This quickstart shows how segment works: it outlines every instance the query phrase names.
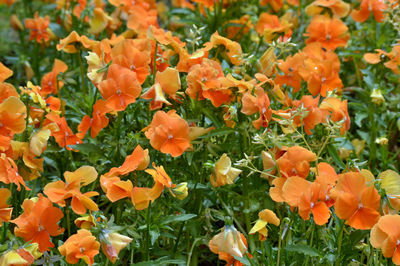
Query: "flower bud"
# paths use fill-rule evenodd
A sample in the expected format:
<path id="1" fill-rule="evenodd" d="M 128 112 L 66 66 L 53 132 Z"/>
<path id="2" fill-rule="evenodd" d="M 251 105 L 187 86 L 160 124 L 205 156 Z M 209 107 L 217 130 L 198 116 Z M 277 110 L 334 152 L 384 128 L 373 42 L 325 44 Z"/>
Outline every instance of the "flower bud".
<path id="1" fill-rule="evenodd" d="M 20 31 L 24 30 L 23 24 L 22 23 L 19 19 L 14 13 L 12 16 L 11 14 L 10 21 L 10 26 L 16 31 Z"/>
<path id="2" fill-rule="evenodd" d="M 223 252 L 227 253 L 232 256 L 243 257 L 247 251 L 247 247 L 245 243 L 242 238 L 242 234 L 233 226 L 225 226 L 220 233 L 216 235 L 210 240 L 209 244 L 211 251 Z"/>
<path id="3" fill-rule="evenodd" d="M 371 101 L 376 104 L 378 105 L 382 104 L 385 100 L 380 89 L 374 89 L 371 94 L 370 97 L 371 97 Z"/>
<path id="4" fill-rule="evenodd" d="M 172 193 L 174 197 L 179 198 L 177 199 L 181 200 L 185 199 L 188 195 L 188 191 L 187 182 L 183 182 L 179 184 L 174 188 L 172 189 Z"/>

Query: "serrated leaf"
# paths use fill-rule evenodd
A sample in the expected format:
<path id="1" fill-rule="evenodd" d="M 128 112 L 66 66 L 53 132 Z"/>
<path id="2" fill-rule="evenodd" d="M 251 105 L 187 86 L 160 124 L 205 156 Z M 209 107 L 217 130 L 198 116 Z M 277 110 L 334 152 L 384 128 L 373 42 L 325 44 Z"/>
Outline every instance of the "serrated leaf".
<path id="1" fill-rule="evenodd" d="M 166 224 L 173 222 L 180 222 L 189 220 L 197 216 L 196 214 L 184 214 L 182 215 L 170 215 L 164 218 L 160 223 L 165 225 Z"/>
<path id="2" fill-rule="evenodd" d="M 321 255 L 318 251 L 318 250 L 312 247 L 306 245 L 298 244 L 292 244 L 294 245 L 289 245 L 285 247 L 285 251 L 286 250 L 290 252 L 294 252 L 301 253 L 307 256 L 316 257 L 320 257 Z"/>

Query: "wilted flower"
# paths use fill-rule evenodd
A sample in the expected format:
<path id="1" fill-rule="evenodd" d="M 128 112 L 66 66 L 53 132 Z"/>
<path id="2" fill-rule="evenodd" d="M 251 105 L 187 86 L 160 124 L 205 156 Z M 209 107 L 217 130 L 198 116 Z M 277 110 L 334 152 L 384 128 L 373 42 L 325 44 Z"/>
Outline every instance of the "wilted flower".
<path id="1" fill-rule="evenodd" d="M 132 238 L 125 236 L 115 232 L 111 233 L 107 232 L 103 232 L 101 235 L 101 247 L 103 252 L 112 263 L 114 263 L 117 261 L 119 252 L 124 248 L 130 244 L 132 240 Z"/>
<path id="2" fill-rule="evenodd" d="M 378 105 L 379 105 L 385 101 L 385 99 L 380 89 L 374 89 L 370 95 L 371 99 L 372 102 L 377 104 Z"/>
<path id="3" fill-rule="evenodd" d="M 229 184 L 233 184 L 235 180 L 239 175 L 242 171 L 242 170 L 232 167 L 232 164 L 230 158 L 224 153 L 215 165 L 214 172 L 211 176 L 210 180 L 213 187 L 223 186 L 224 185 Z"/>
<path id="4" fill-rule="evenodd" d="M 216 235 L 210 240 L 209 245 L 211 251 L 221 256 L 221 253 L 226 253 L 231 256 L 242 257 L 246 254 L 247 250 L 247 243 L 245 238 L 242 233 L 240 233 L 233 225 L 230 225 L 223 227 L 220 233 Z"/>

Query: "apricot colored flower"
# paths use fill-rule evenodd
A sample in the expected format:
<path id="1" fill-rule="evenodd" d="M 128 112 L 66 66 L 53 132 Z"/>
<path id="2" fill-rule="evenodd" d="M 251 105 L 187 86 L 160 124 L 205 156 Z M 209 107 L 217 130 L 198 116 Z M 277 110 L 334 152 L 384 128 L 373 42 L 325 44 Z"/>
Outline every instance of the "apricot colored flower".
<path id="1" fill-rule="evenodd" d="M 49 94 L 57 94 L 59 89 L 63 88 L 63 83 L 62 81 L 58 81 L 57 77 L 61 72 L 63 73 L 67 71 L 68 67 L 63 61 L 56 59 L 55 58 L 54 65 L 51 72 L 47 73 L 42 77 L 41 84 L 41 89 L 39 92 L 41 96 L 46 96 Z"/>
<path id="2" fill-rule="evenodd" d="M 334 50 L 339 47 L 345 47 L 350 37 L 346 24 L 337 18 L 331 18 L 321 15 L 314 16 L 306 30 L 304 36 L 309 37 L 306 41 L 306 44 L 309 44 L 313 42 L 318 42 L 322 44 L 322 46 L 329 50 Z"/>
<path id="3" fill-rule="evenodd" d="M 340 99 L 333 97 L 328 97 L 323 100 L 320 105 L 320 109 L 326 110 L 330 112 L 330 118 L 333 122 L 344 121 L 340 131 L 343 136 L 345 132 L 346 131 L 350 129 L 350 119 L 347 108 L 347 100 L 341 101 Z"/>
<path id="4" fill-rule="evenodd" d="M 22 157 L 22 160 L 26 168 L 21 168 L 20 175 L 26 180 L 33 180 L 40 176 L 40 172 L 43 172 L 43 166 L 44 158 L 36 158 L 36 155 L 30 150 L 30 146 L 28 142 L 11 141 L 11 145 L 13 152 L 12 160 L 16 161 Z"/>
<path id="5" fill-rule="evenodd" d="M 130 244 L 133 239 L 129 237 L 120 234 L 116 232 L 112 232 L 104 231 L 103 232 L 101 236 L 101 247 L 103 252 L 112 263 L 115 263 L 118 259 L 119 252 L 123 249 Z"/>
<path id="6" fill-rule="evenodd" d="M 279 16 L 269 14 L 265 12 L 260 15 L 260 18 L 255 26 L 255 30 L 256 30 L 258 34 L 262 35 L 266 41 L 268 43 L 272 41 L 278 33 L 279 34 L 285 35 L 290 38 L 291 32 L 290 26 L 291 27 L 292 26 L 287 20 L 279 19 Z"/>
<path id="7" fill-rule="evenodd" d="M 108 69 L 107 78 L 99 84 L 99 89 L 102 95 L 106 102 L 107 107 L 114 111 L 121 111 L 125 110 L 128 105 L 135 102 L 137 97 L 139 97 L 142 89 L 140 84 L 135 73 L 116 64 L 112 64 Z"/>
<path id="8" fill-rule="evenodd" d="M 334 207 L 336 213 L 339 218 L 346 220 L 346 224 L 347 224 L 354 228 L 363 230 L 372 228 L 373 225 L 377 223 L 380 217 L 379 209 L 380 205 L 380 196 L 373 184 L 367 185 L 367 180 L 360 172 L 348 172 L 340 175 L 336 186 L 331 190 L 330 195 L 335 201 Z"/>
<path id="9" fill-rule="evenodd" d="M 270 188 L 270 195 L 273 200 L 277 202 L 284 202 L 285 200 L 282 189 L 287 179 L 295 176 L 305 178 L 308 176 L 310 169 L 310 162 L 316 161 L 317 157 L 316 154 L 302 147 L 298 146 L 294 146 L 287 149 L 287 151 L 280 157 L 276 160 L 281 176 L 276 178 L 272 181 L 273 187 Z"/>
<path id="10" fill-rule="evenodd" d="M 259 240 L 261 241 L 265 241 L 268 234 L 268 231 L 266 227 L 268 223 L 274 224 L 275 226 L 279 226 L 280 222 L 280 220 L 273 211 L 272 211 L 268 209 L 263 209 L 258 215 L 259 219 L 257 220 L 255 224 L 250 231 L 249 234 L 255 234 L 257 231 L 259 234 Z"/>
<path id="11" fill-rule="evenodd" d="M 9 222 L 11 218 L 11 214 L 13 209 L 12 206 L 10 209 L 10 205 L 7 204 L 7 200 L 9 199 L 11 195 L 11 191 L 9 189 L 5 188 L 0 188 L 0 223 L 5 222 Z M 1 227 L 1 223 L 0 225 Z"/>
<path id="12" fill-rule="evenodd" d="M 229 184 L 233 184 L 236 179 L 242 171 L 242 170 L 232 167 L 232 164 L 230 158 L 224 153 L 219 160 L 215 163 L 214 172 L 211 176 L 210 181 L 213 187 L 223 186 Z"/>
<path id="13" fill-rule="evenodd" d="M 134 5 L 130 10 L 130 15 L 127 24 L 127 28 L 134 30 L 138 35 L 142 36 L 147 34 L 147 31 L 151 26 L 158 27 L 157 14 L 157 10 L 153 8 L 149 7 L 145 7 L 142 5 Z"/>
<path id="14" fill-rule="evenodd" d="M 5 136 L 10 135 L 21 133 L 25 130 L 26 124 L 26 107 L 24 103 L 18 98 L 14 96 L 11 96 L 6 99 L 0 104 L 0 133 Z"/>
<path id="15" fill-rule="evenodd" d="M 58 223 L 63 216 L 63 214 L 61 210 L 53 206 L 52 202 L 41 194 L 39 194 L 37 199 L 25 199 L 22 205 L 24 211 L 20 216 L 10 222 L 14 222 L 17 226 L 14 230 L 15 235 L 23 238 L 25 242 L 39 243 L 39 250 L 42 252 L 47 251 L 55 245 L 51 241 L 50 237 L 59 235 L 63 233 L 64 229 L 59 227 Z"/>
<path id="16" fill-rule="evenodd" d="M 218 107 L 225 103 L 227 103 L 230 101 L 232 92 L 228 89 L 224 87 L 224 82 L 229 82 L 225 78 L 221 65 L 217 62 L 206 58 L 204 58 L 201 63 L 202 64 L 197 64 L 191 67 L 186 78 L 187 82 L 187 86 L 186 93 L 193 99 L 203 100 L 204 98 L 211 100 L 212 104 L 216 107 Z"/>
<path id="17" fill-rule="evenodd" d="M 85 229 L 80 229 L 76 234 L 72 235 L 66 240 L 62 246 L 58 247 L 58 249 L 62 255 L 66 257 L 66 261 L 69 263 L 74 264 L 78 263 L 81 258 L 86 264 L 91 265 L 94 263 L 94 257 L 99 253 L 100 243 L 96 239 L 91 233 L 91 232 Z"/>
<path id="18" fill-rule="evenodd" d="M 141 98 L 146 99 L 152 99 L 150 106 L 150 110 L 153 110 L 161 108 L 163 104 L 171 105 L 171 103 L 165 98 L 165 94 L 169 95 L 170 97 L 174 98 L 176 97 L 176 93 L 181 87 L 181 83 L 179 75 L 179 71 L 174 68 L 167 67 L 163 72 L 157 72 L 155 78 L 155 83 L 149 90 L 142 94 Z"/>
<path id="19" fill-rule="evenodd" d="M 39 43 L 46 42 L 50 40 L 50 33 L 48 32 L 48 28 L 50 24 L 50 17 L 48 16 L 43 17 L 39 17 L 38 12 L 35 12 L 34 17 L 33 19 L 25 19 L 25 27 L 29 29 L 30 29 L 30 35 L 29 40 L 35 40 Z"/>
<path id="20" fill-rule="evenodd" d="M 271 6 L 275 13 L 276 12 L 277 12 L 282 8 L 283 4 L 284 1 L 282 0 L 261 0 L 259 1 L 261 6 L 264 6 L 268 4 Z"/>
<path id="21" fill-rule="evenodd" d="M 98 207 L 96 203 L 89 197 L 91 197 L 99 195 L 99 193 L 94 191 L 90 191 L 85 193 L 80 192 L 81 187 L 86 186 L 91 183 L 97 179 L 97 171 L 93 167 L 89 166 L 83 166 L 73 172 L 65 171 L 64 176 L 66 182 L 60 180 L 49 183 L 44 187 L 44 192 L 48 197 L 51 201 L 63 207 L 67 206 L 65 200 L 71 198 L 71 206 L 73 211 L 78 214 L 85 214 L 88 209 L 92 211 L 97 211 Z"/>
<path id="22" fill-rule="evenodd" d="M 151 58 L 148 48 L 146 46 L 146 50 L 139 49 L 140 47 L 132 40 L 123 40 L 117 44 L 112 48 L 111 53 L 113 63 L 125 68 L 135 73 L 138 80 L 140 84 L 143 84 L 149 74 Z"/>
<path id="23" fill-rule="evenodd" d="M 384 66 L 392 70 L 394 74 L 399 74 L 400 72 L 399 65 L 400 67 L 400 45 L 398 44 L 393 46 L 392 50 L 390 52 L 386 52 L 380 49 L 375 49 L 376 53 L 365 53 L 363 57 L 366 62 L 372 64 L 376 64 L 380 62 L 382 58 L 390 59 L 384 63 Z"/>
<path id="24" fill-rule="evenodd" d="M 68 150 L 72 150 L 72 148 L 68 146 L 72 145 L 76 145 L 82 143 L 81 139 L 76 136 L 68 125 L 66 120 L 65 117 L 61 117 L 56 114 L 52 112 L 46 115 L 46 119 L 44 123 L 45 126 L 55 122 L 56 126 L 57 124 L 58 130 L 54 130 L 52 131 L 52 135 L 55 139 L 57 143 L 60 147 L 64 147 Z"/>
<path id="25" fill-rule="evenodd" d="M 247 115 L 251 115 L 257 113 L 261 114 L 258 120 L 252 122 L 256 129 L 260 129 L 260 127 L 268 127 L 268 124 L 271 119 L 272 115 L 272 111 L 270 108 L 270 101 L 268 95 L 263 88 L 259 87 L 256 90 L 256 96 L 254 96 L 249 92 L 245 93 L 242 98 L 242 107 L 241 112 Z"/>
<path id="26" fill-rule="evenodd" d="M 382 216 L 376 224 L 372 228 L 370 234 L 370 242 L 373 247 L 382 250 L 382 255 L 387 258 L 392 258 L 393 263 L 400 266 L 400 215 L 388 215 Z"/>
<path id="27" fill-rule="evenodd" d="M 110 110 L 104 100 L 98 100 L 93 106 L 92 118 L 90 118 L 87 114 L 83 117 L 81 122 L 78 127 L 78 131 L 79 131 L 76 135 L 78 138 L 83 139 L 89 129 L 91 130 L 90 135 L 94 139 L 99 133 L 102 129 L 107 127 L 109 123 L 109 120 L 106 115 Z"/>
<path id="28" fill-rule="evenodd" d="M 211 36 L 210 41 L 213 47 L 218 47 L 219 45 L 223 46 L 226 50 L 226 53 L 230 61 L 235 65 L 239 65 L 241 62 L 242 50 L 240 44 L 236 42 L 224 37 L 219 35 L 218 32 L 216 32 Z"/>
<path id="29" fill-rule="evenodd" d="M 0 62 L 0 82 L 4 82 L 4 80 L 5 80 L 13 75 L 13 71 L 8 68 L 7 67 L 3 65 L 4 64 Z"/>
<path id="30" fill-rule="evenodd" d="M 316 0 L 306 7 L 305 11 L 308 15 L 312 16 L 317 15 L 323 12 L 324 8 L 327 8 L 331 10 L 334 16 L 341 18 L 347 16 L 350 10 L 350 4 L 346 3 L 341 0 Z"/>
<path id="31" fill-rule="evenodd" d="M 374 18 L 377 22 L 383 22 L 384 18 L 385 17 L 384 12 L 387 8 L 387 6 L 383 0 L 361 0 L 361 4 L 359 9 L 354 9 L 351 14 L 352 18 L 356 21 L 358 22 L 362 22 L 366 21 L 369 17 L 371 13 L 373 14 Z"/>
<path id="32" fill-rule="evenodd" d="M 146 129 L 145 135 L 150 141 L 151 146 L 155 149 L 167 154 L 171 154 L 171 156 L 176 157 L 181 155 L 186 149 L 190 147 L 190 143 L 189 128 L 188 123 L 177 114 L 175 110 L 172 110 L 167 113 L 163 111 L 157 111 L 154 116 L 150 125 Z"/>
<path id="33" fill-rule="evenodd" d="M 10 6 L 14 3 L 18 1 L 19 0 L 0 0 L 0 4 L 5 4 L 9 6 Z"/>
<path id="34" fill-rule="evenodd" d="M 90 28 L 88 31 L 89 33 L 94 34 L 98 34 L 102 32 L 112 20 L 112 18 L 101 8 L 95 8 L 93 11 L 93 16 L 89 21 Z"/>
<path id="35" fill-rule="evenodd" d="M 92 40 L 83 35 L 81 37 L 76 31 L 72 31 L 66 38 L 62 39 L 56 47 L 58 51 L 63 51 L 67 53 L 75 53 L 79 51 L 81 46 L 87 49 L 94 47 L 98 42 L 94 40 Z"/>
<path id="36" fill-rule="evenodd" d="M 242 264 L 236 264 L 236 259 L 235 261 L 234 256 L 239 257 L 243 257 L 247 252 L 247 241 L 243 234 L 238 231 L 233 225 L 229 225 L 222 228 L 220 233 L 214 236 L 209 242 L 209 247 L 211 251 L 219 256 L 219 259 L 227 261 L 227 265 L 232 265 L 234 262 L 236 266 Z"/>

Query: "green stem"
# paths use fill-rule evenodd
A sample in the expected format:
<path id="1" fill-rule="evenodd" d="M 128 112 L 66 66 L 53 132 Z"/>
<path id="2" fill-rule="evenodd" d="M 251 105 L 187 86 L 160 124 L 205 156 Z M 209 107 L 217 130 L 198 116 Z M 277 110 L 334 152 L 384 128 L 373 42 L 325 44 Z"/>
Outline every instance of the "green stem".
<path id="1" fill-rule="evenodd" d="M 341 223 L 340 227 L 338 240 L 337 255 L 336 261 L 335 265 L 338 266 L 340 265 L 340 260 L 341 250 L 343 235 L 344 225 L 344 221 L 341 221 Z"/>
<path id="2" fill-rule="evenodd" d="M 151 200 L 147 209 L 146 216 L 146 234 L 145 251 L 145 260 L 148 261 L 150 260 L 150 225 L 151 207 Z"/>
<path id="3" fill-rule="evenodd" d="M 282 237 L 283 229 L 285 225 L 285 223 L 281 223 L 279 235 L 278 248 L 277 260 L 276 265 L 279 266 L 280 266 L 281 249 L 282 245 Z"/>
<path id="4" fill-rule="evenodd" d="M 69 204 L 67 204 L 66 207 L 66 211 L 67 227 L 68 237 L 71 236 L 70 221 L 70 213 Z"/>
<path id="5" fill-rule="evenodd" d="M 82 51 L 81 49 L 79 53 L 77 53 L 77 55 L 80 68 L 80 72 L 81 84 L 83 91 L 86 95 L 87 91 L 85 80 L 85 71 L 83 66 L 82 57 L 81 59 L 82 55 Z"/>
<path id="6" fill-rule="evenodd" d="M 152 81 L 152 84 L 156 83 L 155 82 L 156 73 L 157 59 L 157 58 L 158 42 L 156 42 L 154 54 L 153 65 Z"/>

